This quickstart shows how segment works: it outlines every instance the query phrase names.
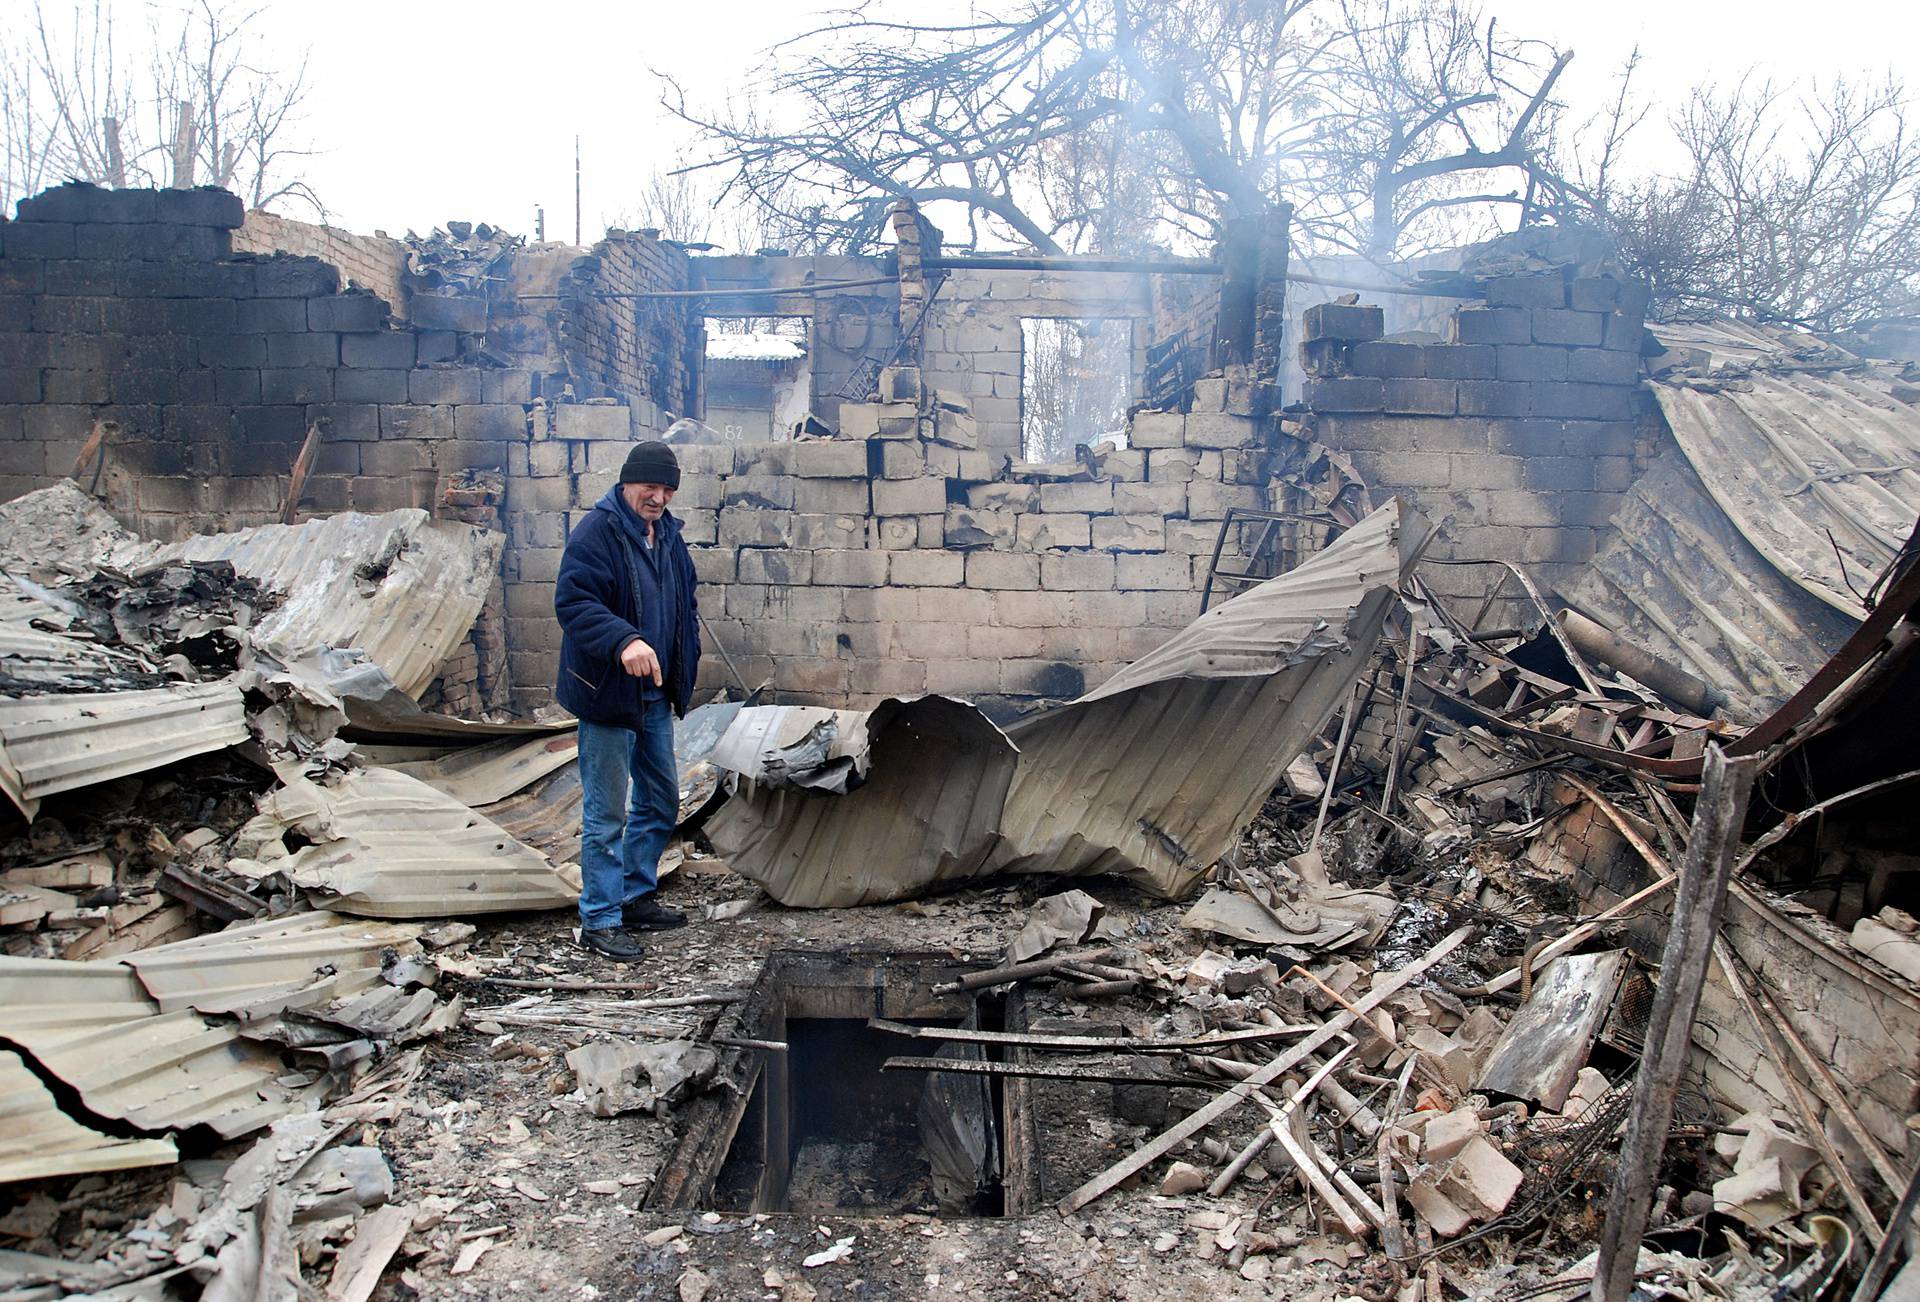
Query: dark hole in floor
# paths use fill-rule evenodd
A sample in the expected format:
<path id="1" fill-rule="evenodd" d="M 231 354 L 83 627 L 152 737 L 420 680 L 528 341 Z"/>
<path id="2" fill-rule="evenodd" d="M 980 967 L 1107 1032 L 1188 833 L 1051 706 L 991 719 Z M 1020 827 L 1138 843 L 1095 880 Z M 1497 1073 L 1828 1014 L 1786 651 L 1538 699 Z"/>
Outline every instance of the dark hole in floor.
<path id="1" fill-rule="evenodd" d="M 999 1060 L 1002 1046 L 970 1046 L 894 1033 L 868 1024 L 875 1018 L 908 1025 L 997 1031 L 1025 1029 L 1025 1012 L 1019 997 L 936 991 L 974 967 L 945 955 L 787 952 L 772 955 L 739 1018 L 739 1035 L 787 1046 L 785 1052 L 745 1049 L 740 1079 L 747 1088 L 727 1116 L 691 1117 L 675 1162 L 688 1168 L 670 1187 L 684 1191 L 675 1201 L 730 1212 L 992 1216 L 1024 1214 L 1036 1204 L 1032 1113 L 1024 1080 L 982 1074 L 882 1068 L 891 1057 Z"/>

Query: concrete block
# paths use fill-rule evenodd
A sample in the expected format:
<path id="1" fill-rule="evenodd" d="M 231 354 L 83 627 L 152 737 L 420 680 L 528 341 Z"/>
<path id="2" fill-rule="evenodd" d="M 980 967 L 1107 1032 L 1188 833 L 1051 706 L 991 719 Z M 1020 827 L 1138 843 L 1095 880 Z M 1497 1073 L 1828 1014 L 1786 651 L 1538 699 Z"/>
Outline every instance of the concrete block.
<path id="1" fill-rule="evenodd" d="M 1031 483 L 997 482 L 969 486 L 966 491 L 968 504 L 977 509 L 1011 510 L 1017 512 L 1034 511 L 1039 509 L 1039 486 Z"/>
<path id="2" fill-rule="evenodd" d="M 1122 590 L 1132 591 L 1149 590 L 1186 590 L 1193 586 L 1193 559 L 1186 554 L 1150 553 L 1124 554 L 1117 557 L 1115 584 Z"/>
<path id="3" fill-rule="evenodd" d="M 1141 411 L 1134 414 L 1128 426 L 1129 443 L 1133 448 L 1163 449 L 1180 447 L 1183 443 L 1185 417 L 1181 413 L 1172 411 Z"/>
<path id="4" fill-rule="evenodd" d="M 939 659 L 926 665 L 926 690 L 930 693 L 966 697 L 998 691 L 1000 687 L 1000 667 L 997 661 L 969 661 L 957 659 Z"/>
<path id="5" fill-rule="evenodd" d="M 1612 277 L 1584 277 L 1575 279 L 1569 287 L 1569 306 L 1576 310 L 1591 312 L 1609 312 L 1619 306 L 1622 282 Z"/>
<path id="6" fill-rule="evenodd" d="M 1449 325 L 1449 342 L 1461 344 L 1528 344 L 1532 339 L 1530 311 L 1517 307 L 1465 308 L 1454 314 Z"/>
<path id="7" fill-rule="evenodd" d="M 1385 399 L 1384 381 L 1370 377 L 1308 380 L 1304 386 L 1303 399 L 1315 411 L 1332 412 L 1369 412 L 1383 410 Z"/>
<path id="8" fill-rule="evenodd" d="M 1536 343 L 1583 347 L 1599 347 L 1604 340 L 1603 315 L 1595 312 L 1582 312 L 1564 309 L 1535 309 L 1532 314 L 1532 326 L 1533 338 Z"/>
<path id="9" fill-rule="evenodd" d="M 308 328 L 313 331 L 338 332 L 365 332 L 384 331 L 389 315 L 388 305 L 380 298 L 370 293 L 349 293 L 307 300 Z"/>
<path id="10" fill-rule="evenodd" d="M 456 367 L 431 367 L 417 369 L 409 373 L 409 401 L 415 404 L 479 404 L 482 400 L 482 386 L 479 372 L 475 369 Z"/>
<path id="11" fill-rule="evenodd" d="M 1207 413 L 1195 412 L 1187 417 L 1184 434 L 1185 444 L 1190 447 L 1223 449 L 1245 447 L 1260 442 L 1264 422 L 1254 418 L 1222 413 Z M 1319 380 L 1321 384 L 1333 382 Z"/>
<path id="12" fill-rule="evenodd" d="M 1033 657 L 1042 654 L 1045 637 L 1043 629 L 1028 627 L 1001 626 L 968 626 L 965 631 L 966 654 L 977 659 L 1000 659 Z"/>
<path id="13" fill-rule="evenodd" d="M 379 408 L 382 438 L 408 438 L 449 439 L 453 437 L 453 408 L 445 406 L 383 405 Z"/>
<path id="14" fill-rule="evenodd" d="M 1116 569 L 1113 555 L 1054 553 L 1039 557 L 1041 585 L 1050 591 L 1107 591 L 1114 587 Z"/>
<path id="15" fill-rule="evenodd" d="M 1264 509 L 1263 496 L 1259 489 L 1249 486 L 1217 484 L 1197 480 L 1188 486 L 1188 513 L 1194 520 L 1221 519 L 1229 508 Z"/>
<path id="16" fill-rule="evenodd" d="M 455 297 L 433 294 L 415 294 L 408 304 L 409 318 L 416 329 L 465 333 L 484 333 L 488 327 L 488 309 L 484 299 L 477 297 Z"/>
<path id="17" fill-rule="evenodd" d="M 1091 522 L 1091 546 L 1097 550 L 1119 552 L 1161 552 L 1164 548 L 1164 523 L 1159 515 L 1115 515 L 1094 517 Z"/>
<path id="18" fill-rule="evenodd" d="M 229 234 L 224 230 L 186 225 L 82 223 L 73 226 L 75 255 L 81 259 L 182 260 L 197 262 L 210 262 L 228 255 L 231 250 Z"/>
<path id="19" fill-rule="evenodd" d="M 1031 590 L 1040 586 L 1042 558 L 1029 555 L 987 551 L 974 551 L 967 554 L 965 566 L 965 583 L 968 588 L 999 590 Z"/>
<path id="20" fill-rule="evenodd" d="M 1533 410 L 1537 416 L 1608 421 L 1613 420 L 1625 421 L 1634 418 L 1633 390 L 1616 386 L 1567 382 L 1534 385 Z"/>
<path id="21" fill-rule="evenodd" d="M 1016 539 L 1015 521 L 1033 518 L 1003 511 L 975 510 L 969 507 L 949 506 L 943 518 L 942 531 L 942 544 L 946 549 L 961 550 L 985 547 L 1010 551 Z"/>
<path id="22" fill-rule="evenodd" d="M 849 441 L 834 440 L 802 442 L 784 445 L 789 449 L 790 473 L 803 478 L 865 478 L 868 473 L 867 447 L 863 444 Z"/>
<path id="23" fill-rule="evenodd" d="M 314 367 L 296 368 L 265 368 L 259 373 L 262 401 L 269 404 L 304 404 L 330 402 L 334 399 L 333 381 L 335 372 L 332 368 Z"/>
<path id="24" fill-rule="evenodd" d="M 722 481 L 722 507 L 737 505 L 791 511 L 795 506 L 794 479 L 784 476 L 737 474 Z M 625 452 L 620 445 L 613 445 L 615 450 L 620 450 L 623 461 Z"/>
<path id="25" fill-rule="evenodd" d="M 957 587 L 964 583 L 966 557 L 962 553 L 943 551 L 926 551 L 914 549 L 870 554 L 890 557 L 889 580 L 893 585 L 907 587 Z"/>
<path id="26" fill-rule="evenodd" d="M 34 369 L 9 366 L 0 370 L 0 377 L 13 377 L 11 381 L 0 379 L 0 401 L 91 404 L 110 402 L 109 375 L 103 371 L 79 371 L 51 369 L 41 372 Z M 254 377 L 257 386 L 257 375 L 253 372 L 242 373 Z M 3 396 L 10 393 L 20 396 Z"/>
<path id="27" fill-rule="evenodd" d="M 1420 1155 L 1423 1161 L 1434 1163 L 1449 1161 L 1458 1154 L 1474 1139 L 1482 1136 L 1484 1131 L 1476 1110 L 1469 1107 L 1462 1107 L 1432 1118 L 1422 1130 Z"/>
<path id="28" fill-rule="evenodd" d="M 1592 491 L 1594 487 L 1594 459 L 1582 457 L 1537 457 L 1524 460 L 1525 486 L 1538 491 Z"/>
<path id="29" fill-rule="evenodd" d="M 1043 483 L 1039 489 L 1040 510 L 1051 513 L 1110 513 L 1113 508 L 1113 485 L 1108 481 L 1076 482 Z"/>
<path id="30" fill-rule="evenodd" d="M 1472 1224 L 1472 1217 L 1436 1187 L 1431 1176 L 1422 1176 L 1411 1183 L 1407 1190 L 1408 1201 L 1429 1225 L 1434 1234 L 1442 1238 L 1453 1238 L 1465 1232 Z"/>
<path id="31" fill-rule="evenodd" d="M 881 477 L 890 480 L 908 480 L 928 477 L 928 465 L 926 455 L 921 444 L 910 441 L 889 441 L 879 445 Z"/>
<path id="32" fill-rule="evenodd" d="M 1052 549 L 1086 548 L 1092 545 L 1090 515 L 1075 513 L 1036 513 L 1017 516 L 1017 540 L 1020 547 L 1037 552 Z"/>
<path id="33" fill-rule="evenodd" d="M 944 513 L 947 506 L 946 480 L 928 477 L 915 479 L 877 480 L 872 483 L 872 510 L 876 516 L 893 516 Z"/>
<path id="34" fill-rule="evenodd" d="M 317 296 L 338 294 L 341 288 L 339 272 L 333 265 L 316 258 L 278 254 L 256 261 L 254 265 L 256 292 L 263 299 L 304 300 Z M 306 316 L 306 307 L 303 301 L 288 307 L 302 323 Z M 299 329 L 304 325 L 292 325 L 280 328 Z"/>
<path id="35" fill-rule="evenodd" d="M 920 595 L 917 590 L 905 588 L 849 589 L 845 594 L 843 611 L 845 620 L 862 623 L 911 623 L 921 619 Z M 951 592 L 941 592 L 935 595 L 940 604 L 950 603 L 959 594 Z M 938 615 L 941 607 L 936 606 L 934 613 Z"/>
<path id="36" fill-rule="evenodd" d="M 999 691 L 1008 695 L 1062 699 L 1068 699 L 1081 695 L 1087 689 L 1089 667 L 1045 659 L 1000 662 Z"/>
<path id="37" fill-rule="evenodd" d="M 528 416 L 524 406 L 500 404 L 462 405 L 454 408 L 455 437 L 464 440 L 499 441 L 518 441 L 528 438 Z"/>
<path id="38" fill-rule="evenodd" d="M 721 545 L 736 547 L 779 547 L 789 545 L 793 512 L 736 505 L 722 508 L 719 515 L 719 540 Z"/>
<path id="39" fill-rule="evenodd" d="M 1424 350 L 1425 375 L 1432 378 L 1457 379 L 1491 379 L 1495 377 L 1495 350 L 1489 345 L 1456 343 L 1427 346 Z"/>
<path id="40" fill-rule="evenodd" d="M 4 245 L 8 258 L 73 259 L 76 249 L 73 223 L 25 220 L 8 223 L 4 229 Z"/>
<path id="41" fill-rule="evenodd" d="M 734 472 L 736 460 L 735 447 L 728 444 L 699 445 L 695 444 L 677 448 L 675 454 L 684 478 L 689 475 L 726 476 Z M 597 434 L 586 432 L 595 422 L 585 413 L 605 409 L 594 407 L 568 407 L 564 409 L 578 413 L 582 432 L 564 436 L 583 439 L 606 438 L 621 440 L 629 437 L 627 433 Z M 563 408 L 556 407 L 556 413 Z"/>
<path id="42" fill-rule="evenodd" d="M 740 550 L 738 560 L 738 581 L 744 583 L 788 586 L 808 584 L 813 581 L 813 560 L 815 553 L 797 552 L 781 548 L 744 547 Z"/>
<path id="43" fill-rule="evenodd" d="M 451 331 L 420 329 L 416 328 L 415 336 L 417 361 L 421 365 L 455 361 L 459 353 L 458 340 Z"/>
<path id="44" fill-rule="evenodd" d="M 1146 479 L 1146 450 L 1127 449 L 1108 452 L 1100 461 L 1100 470 L 1102 475 L 1117 482 L 1136 482 Z"/>
<path id="45" fill-rule="evenodd" d="M 525 406 L 533 401 L 536 395 L 537 379 L 535 372 L 524 368 L 512 367 L 481 371 L 483 403 Z"/>
<path id="46" fill-rule="evenodd" d="M 1383 382 L 1383 409 L 1389 413 L 1454 415 L 1457 408 L 1457 387 L 1455 381 L 1435 379 L 1389 379 Z"/>
<path id="47" fill-rule="evenodd" d="M 832 550 L 813 553 L 813 583 L 865 588 L 884 586 L 888 580 L 888 553 L 882 550 Z"/>
<path id="48" fill-rule="evenodd" d="M 1428 350 L 1417 344 L 1379 340 L 1353 344 L 1349 353 L 1349 367 L 1353 374 L 1386 378 L 1420 378 L 1427 375 L 1426 356 Z"/>
<path id="49" fill-rule="evenodd" d="M 868 545 L 869 519 L 863 514 L 818 514 L 795 512 L 792 517 L 790 545 L 801 550 L 857 550 Z M 917 522 L 911 517 L 901 517 L 896 521 L 876 521 L 882 528 L 889 523 L 905 522 L 912 536 L 917 538 Z"/>
<path id="50" fill-rule="evenodd" d="M 1642 354 L 1646 333 L 1641 315 L 1637 313 L 1616 312 L 1607 315 L 1605 320 L 1603 346 L 1609 350 L 1627 352 L 1637 356 Z"/>
<path id="51" fill-rule="evenodd" d="M 1544 308 L 1564 308 L 1567 304 L 1567 287 L 1565 279 L 1557 271 L 1538 274 L 1501 277 L 1490 279 L 1485 284 L 1488 303 L 1495 307 Z"/>
<path id="52" fill-rule="evenodd" d="M 337 401 L 352 403 L 405 404 L 409 402 L 408 372 L 400 370 L 342 368 L 334 376 L 334 396 Z"/>
<path id="53" fill-rule="evenodd" d="M 736 577 L 737 551 L 729 547 L 690 547 L 690 551 L 699 581 L 704 584 L 731 584 Z"/>
<path id="54" fill-rule="evenodd" d="M 1475 452 L 1452 454 L 1446 458 L 1450 463 L 1446 480 L 1439 484 L 1408 484 L 1414 487 L 1451 487 L 1457 489 L 1520 489 L 1527 486 L 1525 474 L 1526 462 L 1523 458 Z"/>
<path id="55" fill-rule="evenodd" d="M 1531 384 L 1493 380 L 1463 380 L 1456 383 L 1458 413 L 1463 416 L 1481 416 L 1505 418 L 1523 418 L 1532 414 L 1533 389 Z"/>
<path id="56" fill-rule="evenodd" d="M 1570 381 L 1629 386 L 1637 385 L 1641 377 L 1641 362 L 1637 353 L 1592 348 L 1570 350 L 1568 356 L 1567 377 Z"/>
<path id="57" fill-rule="evenodd" d="M 235 331 L 244 334 L 260 334 L 278 332 L 292 333 L 307 329 L 305 298 L 262 298 L 240 302 L 235 307 Z M 261 364 L 264 364 L 264 340 L 261 344 Z"/>
<path id="58" fill-rule="evenodd" d="M 1200 476 L 1199 469 L 1203 453 L 1199 449 L 1180 447 L 1152 450 L 1147 455 L 1147 477 L 1150 482 L 1186 482 Z"/>
<path id="59" fill-rule="evenodd" d="M 1527 382 L 1550 382 L 1564 380 L 1567 368 L 1567 349 L 1559 347 L 1526 344 L 1496 347 L 1496 378 L 1502 381 Z"/>
<path id="60" fill-rule="evenodd" d="M 1184 517 L 1188 510 L 1188 484 L 1179 482 L 1167 483 L 1147 483 L 1115 484 L 1114 511 L 1121 515 L 1154 515 L 1162 517 Z"/>
<path id="61" fill-rule="evenodd" d="M 841 439 L 863 441 L 878 436 L 880 404 L 844 403 L 840 407 L 838 433 Z"/>
<path id="62" fill-rule="evenodd" d="M 795 479 L 789 481 L 793 486 L 794 509 L 803 513 L 818 514 L 866 514 L 870 507 L 870 484 L 865 478 L 836 479 Z"/>
<path id="63" fill-rule="evenodd" d="M 592 403 L 561 403 L 553 407 L 553 433 L 556 438 L 584 440 L 627 440 L 632 438 L 631 414 L 623 405 Z M 727 467 L 720 473 L 730 473 L 732 466 L 733 453 L 731 448 L 725 448 Z"/>
<path id="64" fill-rule="evenodd" d="M 1308 307 L 1303 315 L 1304 338 L 1311 340 L 1327 338 L 1355 341 L 1378 340 L 1384 333 L 1384 310 L 1377 306 L 1348 305 L 1333 303 L 1322 303 Z"/>
<path id="65" fill-rule="evenodd" d="M 1522 1183 L 1522 1172 L 1484 1134 L 1469 1140 L 1452 1160 L 1440 1184 L 1441 1191 L 1452 1201 L 1483 1219 L 1491 1219 L 1503 1213 Z"/>

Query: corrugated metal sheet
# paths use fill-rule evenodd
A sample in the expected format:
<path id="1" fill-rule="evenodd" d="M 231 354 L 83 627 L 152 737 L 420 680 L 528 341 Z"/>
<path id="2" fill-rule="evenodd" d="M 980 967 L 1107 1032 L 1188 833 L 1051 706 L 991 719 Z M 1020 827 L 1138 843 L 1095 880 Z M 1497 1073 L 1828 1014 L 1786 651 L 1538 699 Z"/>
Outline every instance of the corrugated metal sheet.
<path id="1" fill-rule="evenodd" d="M 1884 570 L 1910 533 L 1920 501 L 1920 410 L 1891 396 L 1889 381 L 1877 368 L 1819 340 L 1790 331 L 1711 322 L 1703 325 L 1657 327 L 1658 336 L 1686 366 L 1661 373 L 1652 387 L 1678 443 L 1700 475 L 1707 491 L 1752 546 L 1785 578 L 1855 622 L 1865 613 L 1857 595 Z"/>
<path id="2" fill-rule="evenodd" d="M 243 695 L 230 680 L 141 691 L 0 699 L 0 789 L 31 819 L 44 796 L 126 776 L 246 740 Z"/>
<path id="3" fill-rule="evenodd" d="M 203 1013 L 278 1011 L 294 1002 L 305 1007 L 365 988 L 379 981 L 385 950 L 413 945 L 419 936 L 419 927 L 354 918 L 317 910 L 253 923 L 129 954 L 119 960 L 133 970 L 146 991 L 166 1013 L 189 1007 Z"/>
<path id="4" fill-rule="evenodd" d="M 324 787 L 297 775 L 262 801 L 262 812 L 315 842 L 287 858 L 256 865 L 235 861 L 240 870 L 281 871 L 303 887 L 329 893 L 328 907 L 356 915 L 389 918 L 434 918 L 483 913 L 571 907 L 578 894 L 543 855 L 516 841 L 500 826 L 418 779 L 388 769 L 370 768 L 345 775 L 333 786 Z"/>
<path id="5" fill-rule="evenodd" d="M 579 738 L 571 732 L 559 735 L 532 738 L 506 738 L 425 759 L 386 764 L 388 768 L 420 780 L 472 808 L 501 801 L 543 777 L 576 761 Z"/>
<path id="6" fill-rule="evenodd" d="M 40 1066 L 74 1088 L 90 1112 L 155 1132 L 204 1124 L 228 1139 L 255 1130 L 300 1105 L 300 1096 L 277 1082 L 285 1070 L 278 1054 L 243 1042 L 231 1027 L 213 1024 L 189 1009 L 162 1014 L 131 969 L 119 963 L 0 958 L 0 1006 L 7 1010 L 0 1040 L 31 1055 Z"/>
<path id="7" fill-rule="evenodd" d="M 350 512 L 310 520 L 294 526 L 270 525 L 228 534 L 203 536 L 152 551 L 150 560 L 229 560 L 238 572 L 285 594 L 282 604 L 262 617 L 253 630 L 254 639 L 283 661 L 323 648 L 358 647 L 410 696 L 417 697 L 435 678 L 441 664 L 469 632 L 497 575 L 504 536 L 466 524 L 431 520 L 423 510 L 405 509 L 372 516 Z"/>
<path id="8" fill-rule="evenodd" d="M 997 871 L 1127 875 L 1144 889 L 1168 896 L 1184 893 L 1259 807 L 1305 739 L 1318 730 L 1352 687 L 1404 577 L 1430 536 L 1427 524 L 1395 501 L 1375 512 L 1308 562 L 1225 603 L 1087 697 L 999 732 L 970 706 L 938 698 L 886 703 L 868 720 L 872 749 L 869 782 L 844 797 L 766 788 L 747 780 L 707 825 L 716 849 L 734 868 L 789 906 L 840 906 L 912 895 L 932 884 Z"/>
<path id="9" fill-rule="evenodd" d="M 17 1054 L 0 1048 L 0 1183 L 53 1176 L 169 1164 L 179 1159 L 171 1139 L 122 1139 L 77 1123 L 60 1110 L 52 1094 Z"/>
<path id="10" fill-rule="evenodd" d="M 1686 459 L 1671 452 L 1655 461 L 1630 490 L 1599 553 L 1579 580 L 1563 594 L 1569 604 L 1618 633 L 1625 640 L 1677 664 L 1728 695 L 1727 714 L 1741 721 L 1755 721 L 1786 701 L 1845 640 L 1856 624 L 1778 574 L 1717 506 Z"/>

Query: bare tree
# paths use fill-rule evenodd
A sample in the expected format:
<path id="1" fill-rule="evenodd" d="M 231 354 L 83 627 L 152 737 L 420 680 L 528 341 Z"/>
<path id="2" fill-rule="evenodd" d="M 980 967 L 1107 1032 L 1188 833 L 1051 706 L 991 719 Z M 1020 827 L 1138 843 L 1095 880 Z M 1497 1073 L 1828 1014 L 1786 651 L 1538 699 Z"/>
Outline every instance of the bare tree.
<path id="1" fill-rule="evenodd" d="M 1701 87 L 1670 123 L 1689 160 L 1684 172 L 1621 181 L 1604 175 L 1589 193 L 1589 217 L 1613 236 L 1627 265 L 1653 285 L 1655 317 L 1672 320 L 1722 314 L 1763 323 L 1789 324 L 1824 333 L 1869 326 L 1882 318 L 1920 315 L 1920 142 L 1909 128 L 1910 95 L 1894 78 L 1868 85 L 1841 80 L 1789 93 L 1750 76 L 1729 88 Z"/>
<path id="2" fill-rule="evenodd" d="M 304 60 L 289 73 L 270 68 L 255 58 L 255 34 L 265 8 L 241 8 L 226 0 L 191 0 L 184 9 L 157 12 L 149 43 L 154 53 L 151 67 L 136 75 L 105 0 L 69 6 L 35 0 L 0 74 L 0 101 L 5 108 L 6 172 L 0 183 L 9 204 L 58 180 L 77 179 L 112 186 L 213 184 L 234 190 L 253 208 L 293 199 L 320 210 L 318 199 L 297 172 L 298 160 L 311 155 L 299 138 L 300 114 L 308 90 Z"/>
<path id="3" fill-rule="evenodd" d="M 669 80 L 666 105 L 697 129 L 727 193 L 812 224 L 833 247 L 862 250 L 882 241 L 888 208 L 899 198 L 962 206 L 970 242 L 1019 243 L 1044 251 L 1113 250 L 1215 238 L 1224 222 L 1284 199 L 1294 202 L 1304 239 L 1318 246 L 1393 252 L 1413 233 L 1460 227 L 1452 218 L 1499 203 L 1538 217 L 1526 196 L 1540 185 L 1554 84 L 1569 55 L 1506 37 L 1464 5 L 1433 0 L 1008 0 L 1005 9 L 947 25 L 897 19 L 869 4 L 777 48 L 757 98 L 704 114 Z M 1505 174 L 1512 178 L 1510 195 L 1455 182 Z"/>

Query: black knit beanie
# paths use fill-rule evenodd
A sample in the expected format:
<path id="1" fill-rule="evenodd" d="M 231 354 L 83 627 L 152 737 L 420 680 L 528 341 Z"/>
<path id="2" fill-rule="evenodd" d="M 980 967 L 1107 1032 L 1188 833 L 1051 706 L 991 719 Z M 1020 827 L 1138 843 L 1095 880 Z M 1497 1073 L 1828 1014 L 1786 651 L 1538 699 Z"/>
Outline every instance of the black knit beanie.
<path id="1" fill-rule="evenodd" d="M 677 490 L 680 483 L 680 469 L 674 451 L 667 443 L 659 441 L 644 441 L 634 445 L 624 461 L 619 478 L 620 484 L 649 483 L 658 484 Z"/>

